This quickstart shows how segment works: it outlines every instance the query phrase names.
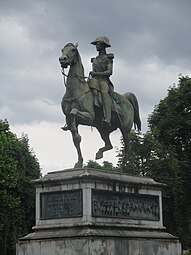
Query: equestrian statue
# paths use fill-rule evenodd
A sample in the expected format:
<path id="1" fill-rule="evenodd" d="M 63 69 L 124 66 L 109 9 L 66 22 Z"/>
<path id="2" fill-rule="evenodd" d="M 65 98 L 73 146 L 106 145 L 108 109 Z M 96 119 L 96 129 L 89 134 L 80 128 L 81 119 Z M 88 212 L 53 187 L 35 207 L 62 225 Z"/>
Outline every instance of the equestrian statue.
<path id="1" fill-rule="evenodd" d="M 92 65 L 92 70 L 89 74 L 89 78 L 84 76 L 84 69 L 78 49 L 78 46 L 71 43 L 66 44 L 62 50 L 62 54 L 59 60 L 64 78 L 66 90 L 61 103 L 62 110 L 66 117 L 66 125 L 61 128 L 65 131 L 68 130 L 72 133 L 73 142 L 77 150 L 78 160 L 74 167 L 75 168 L 79 168 L 83 166 L 83 159 L 80 145 L 81 141 L 81 137 L 78 131 L 79 124 L 95 127 L 98 131 L 104 142 L 104 146 L 97 151 L 95 159 L 99 159 L 102 158 L 104 152 L 112 149 L 113 147 L 110 140 L 110 133 L 119 128 L 122 134 L 124 145 L 124 155 L 121 167 L 122 169 L 124 167 L 128 159 L 129 149 L 129 134 L 133 125 L 139 130 L 141 130 L 141 122 L 139 114 L 139 107 L 137 99 L 135 95 L 129 92 L 122 95 L 114 91 L 114 87 L 110 79 L 113 71 L 113 64 L 114 54 L 106 52 L 106 48 L 111 47 L 108 37 L 104 36 L 100 36 L 94 40 L 91 44 L 95 45 L 98 52 L 98 56 L 91 59 Z M 63 70 L 68 67 L 69 65 L 70 66 L 67 76 Z"/>

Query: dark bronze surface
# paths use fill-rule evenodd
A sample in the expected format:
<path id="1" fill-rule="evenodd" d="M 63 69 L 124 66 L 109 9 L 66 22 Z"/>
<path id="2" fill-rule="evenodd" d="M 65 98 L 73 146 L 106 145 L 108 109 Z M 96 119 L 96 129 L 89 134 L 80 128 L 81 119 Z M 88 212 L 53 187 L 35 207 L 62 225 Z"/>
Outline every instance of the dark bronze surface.
<path id="1" fill-rule="evenodd" d="M 102 159 L 105 151 L 111 150 L 113 147 L 110 140 L 110 134 L 118 128 L 121 130 L 124 142 L 124 156 L 121 166 L 122 170 L 127 161 L 129 153 L 129 134 L 133 124 L 136 129 L 141 130 L 141 122 L 139 114 L 139 107 L 137 98 L 133 93 L 129 92 L 122 95 L 114 91 L 114 86 L 110 80 L 113 70 L 113 64 L 114 54 L 110 53 L 106 53 L 106 47 L 110 47 L 110 43 L 108 38 L 104 36 L 99 37 L 92 43 L 96 45 L 97 52 L 99 52 L 97 57 L 92 58 L 92 70 L 89 75 L 89 77 L 84 77 L 84 69 L 77 46 L 71 43 L 66 44 L 62 50 L 62 54 L 59 60 L 64 78 L 66 90 L 61 103 L 62 110 L 66 117 L 66 125 L 61 128 L 65 131 L 70 131 L 72 135 L 72 139 L 78 155 L 78 160 L 74 166 L 74 168 L 79 168 L 83 167 L 83 157 L 81 149 L 81 136 L 78 127 L 80 125 L 85 125 L 95 127 L 99 132 L 104 143 L 103 147 L 99 148 L 95 156 L 96 159 Z M 65 69 L 70 66 L 67 74 L 65 73 Z"/>

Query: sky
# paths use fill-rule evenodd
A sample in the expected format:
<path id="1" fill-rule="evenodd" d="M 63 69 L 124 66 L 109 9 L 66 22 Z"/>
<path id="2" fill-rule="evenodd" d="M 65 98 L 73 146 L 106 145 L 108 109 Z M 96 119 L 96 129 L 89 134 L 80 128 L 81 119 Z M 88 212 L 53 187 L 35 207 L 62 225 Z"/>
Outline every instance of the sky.
<path id="1" fill-rule="evenodd" d="M 104 35 L 108 36 L 112 47 L 107 51 L 114 54 L 114 69 L 111 79 L 117 92 L 122 94 L 129 91 L 135 94 L 139 102 L 143 134 L 147 131 L 147 119 L 161 99 L 165 99 L 169 87 L 178 83 L 179 74 L 191 76 L 191 0 L 185 0 L 60 0 L 0 0 L 0 119 L 7 119 L 10 125 L 11 131 L 16 133 L 19 138 L 23 133 L 28 135 L 30 145 L 38 159 L 43 173 L 72 168 L 77 160 L 77 155 L 72 140 L 70 132 L 63 132 L 61 128 L 65 123 L 65 117 L 61 110 L 60 103 L 65 91 L 60 65 L 58 59 L 61 55 L 61 49 L 69 42 L 78 43 L 78 48 L 85 70 L 86 77 L 91 70 L 91 58 L 97 55 L 95 46 L 90 43 L 99 36 Z M 80 126 L 79 131 L 82 137 L 81 145 L 85 164 L 89 159 L 94 160 L 96 152 L 104 144 L 95 128 Z M 117 164 L 116 150 L 121 146 L 120 139 L 122 134 L 118 131 L 111 134 L 111 139 L 114 149 L 105 153 L 103 159 L 97 162 L 101 164 L 105 160 Z"/>

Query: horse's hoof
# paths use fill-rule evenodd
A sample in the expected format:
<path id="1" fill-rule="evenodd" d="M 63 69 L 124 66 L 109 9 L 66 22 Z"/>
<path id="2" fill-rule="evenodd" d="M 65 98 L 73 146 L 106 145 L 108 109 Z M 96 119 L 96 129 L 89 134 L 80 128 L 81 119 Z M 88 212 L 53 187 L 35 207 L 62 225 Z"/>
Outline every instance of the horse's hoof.
<path id="1" fill-rule="evenodd" d="M 99 159 L 103 158 L 103 153 L 101 152 L 97 152 L 96 155 L 95 159 L 97 159 L 95 160 Z"/>
<path id="2" fill-rule="evenodd" d="M 77 162 L 74 166 L 74 168 L 82 168 L 83 165 L 82 162 Z"/>

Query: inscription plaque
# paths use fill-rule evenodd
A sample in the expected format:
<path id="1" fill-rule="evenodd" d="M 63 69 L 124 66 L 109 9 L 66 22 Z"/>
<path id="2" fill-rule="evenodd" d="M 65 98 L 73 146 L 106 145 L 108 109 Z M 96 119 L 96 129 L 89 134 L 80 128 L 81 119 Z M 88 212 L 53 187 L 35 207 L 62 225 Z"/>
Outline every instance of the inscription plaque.
<path id="1" fill-rule="evenodd" d="M 151 220 L 156 221 L 160 220 L 159 207 L 159 196 L 139 194 L 125 193 L 109 191 L 99 190 L 92 190 L 92 216 L 97 217 L 108 217 L 127 218 L 132 219 Z"/>
<path id="2" fill-rule="evenodd" d="M 60 218 L 77 217 L 81 217 L 82 215 L 82 204 L 83 206 L 82 197 L 82 192 L 81 188 L 76 190 L 64 191 L 55 192 L 51 192 L 41 193 L 40 196 L 40 213 L 41 219 L 55 219 Z"/>

